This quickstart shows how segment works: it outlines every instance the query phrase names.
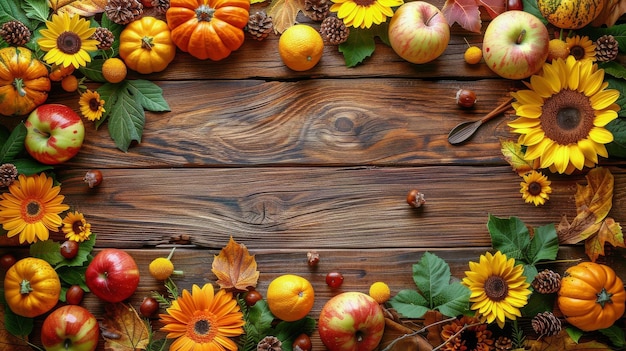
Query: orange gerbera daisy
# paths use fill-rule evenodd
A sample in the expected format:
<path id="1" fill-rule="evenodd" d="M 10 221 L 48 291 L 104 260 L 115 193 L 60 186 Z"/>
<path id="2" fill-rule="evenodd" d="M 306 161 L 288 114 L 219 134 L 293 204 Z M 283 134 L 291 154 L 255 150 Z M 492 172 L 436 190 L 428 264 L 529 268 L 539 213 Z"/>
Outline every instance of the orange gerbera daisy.
<path id="1" fill-rule="evenodd" d="M 194 284 L 191 293 L 185 289 L 180 297 L 173 301 L 171 307 L 166 310 L 166 314 L 161 314 L 160 319 L 164 326 L 160 329 L 168 333 L 166 338 L 176 338 L 169 349 L 180 351 L 235 351 L 239 348 L 231 338 L 242 334 L 245 322 L 239 305 L 230 292 L 221 289 L 215 294 L 212 284 L 206 284 L 201 288 Z"/>

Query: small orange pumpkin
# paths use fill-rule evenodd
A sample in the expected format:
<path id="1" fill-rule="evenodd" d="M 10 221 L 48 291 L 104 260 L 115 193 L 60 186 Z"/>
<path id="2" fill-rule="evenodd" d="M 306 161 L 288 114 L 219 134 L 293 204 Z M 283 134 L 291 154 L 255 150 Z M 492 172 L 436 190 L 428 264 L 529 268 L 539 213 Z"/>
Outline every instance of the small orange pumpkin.
<path id="1" fill-rule="evenodd" d="M 170 7 L 166 13 L 166 19 L 171 32 L 171 38 L 178 48 L 199 59 L 210 59 L 216 61 L 224 59 L 243 44 L 245 37 L 244 28 L 248 22 L 250 5 L 250 0 L 170 0 Z"/>
<path id="2" fill-rule="evenodd" d="M 0 114 L 8 116 L 13 115 L 24 115 L 29 113 L 37 107 L 45 102 L 51 87 L 51 83 L 48 77 L 48 69 L 42 62 L 38 60 L 30 50 L 24 47 L 7 47 L 0 50 Z"/>

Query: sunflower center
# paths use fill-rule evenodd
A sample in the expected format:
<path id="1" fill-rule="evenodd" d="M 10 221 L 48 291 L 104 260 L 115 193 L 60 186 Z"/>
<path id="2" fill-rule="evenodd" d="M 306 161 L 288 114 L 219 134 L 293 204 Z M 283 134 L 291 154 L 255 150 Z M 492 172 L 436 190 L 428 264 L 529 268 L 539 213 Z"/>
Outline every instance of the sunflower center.
<path id="1" fill-rule="evenodd" d="M 593 127 L 593 123 L 595 118 L 594 110 L 588 97 L 581 93 L 574 90 L 566 89 L 558 92 L 550 97 L 544 102 L 542 115 L 540 118 L 542 127 L 547 137 L 559 144 L 563 145 L 567 145 L 575 143 L 586 138 Z"/>
<path id="2" fill-rule="evenodd" d="M 576 60 L 580 60 L 583 58 L 584 58 L 586 53 L 584 48 L 578 45 L 576 45 L 570 48 L 570 55 L 572 55 Z"/>
<path id="3" fill-rule="evenodd" d="M 537 196 L 541 194 L 542 190 L 542 185 L 538 182 L 534 182 L 534 181 L 528 184 L 528 193 L 533 196 Z"/>
<path id="4" fill-rule="evenodd" d="M 506 281 L 500 276 L 492 275 L 485 281 L 484 288 L 486 294 L 490 300 L 498 302 L 505 299 L 508 295 L 508 286 Z"/>
<path id="5" fill-rule="evenodd" d="M 368 7 L 375 4 L 376 2 L 376 0 L 355 0 L 354 3 L 358 5 L 356 6 L 363 7 Z"/>
<path id="6" fill-rule="evenodd" d="M 65 54 L 72 55 L 77 53 L 80 51 L 82 43 L 80 36 L 73 32 L 69 31 L 65 31 L 58 36 L 57 41 L 57 48 Z"/>
<path id="7" fill-rule="evenodd" d="M 193 340 L 194 342 L 199 343 L 207 343 L 213 341 L 213 340 L 217 334 L 217 329 L 215 326 L 218 324 L 214 315 L 208 311 L 204 310 L 199 310 L 201 311 L 196 311 L 194 315 L 189 322 L 187 326 L 187 331 L 186 336 Z"/>
<path id="8" fill-rule="evenodd" d="M 468 328 L 470 329 L 466 329 L 461 333 L 460 337 L 462 345 L 464 345 L 466 350 L 471 351 L 476 350 L 479 341 L 475 331 L 471 330 L 473 328 Z"/>
<path id="9" fill-rule="evenodd" d="M 23 211 L 23 219 L 28 222 L 32 223 L 40 220 L 43 214 L 42 207 L 39 201 L 33 200 L 29 200 L 25 205 Z"/>
<path id="10" fill-rule="evenodd" d="M 82 233 L 84 229 L 84 222 L 82 221 L 74 221 L 72 224 L 72 229 L 74 233 Z"/>
<path id="11" fill-rule="evenodd" d="M 95 98 L 93 98 L 89 100 L 89 109 L 92 111 L 96 112 L 98 111 L 100 107 L 100 103 L 99 99 Z"/>

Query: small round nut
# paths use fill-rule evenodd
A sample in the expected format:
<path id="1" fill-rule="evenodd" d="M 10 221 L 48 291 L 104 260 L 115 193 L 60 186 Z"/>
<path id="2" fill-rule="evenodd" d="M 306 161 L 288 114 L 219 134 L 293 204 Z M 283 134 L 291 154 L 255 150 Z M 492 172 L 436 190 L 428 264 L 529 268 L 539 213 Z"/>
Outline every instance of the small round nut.
<path id="1" fill-rule="evenodd" d="M 473 107 L 477 99 L 476 94 L 474 91 L 466 89 L 459 89 L 456 94 L 456 101 L 457 105 L 458 105 L 465 108 L 469 108 Z"/>
<path id="2" fill-rule="evenodd" d="M 425 199 L 424 194 L 423 194 L 416 189 L 411 189 L 407 195 L 407 196 L 406 200 L 409 205 L 414 208 L 418 208 L 422 206 L 426 202 Z"/>
<path id="3" fill-rule="evenodd" d="M 307 263 L 310 267 L 314 267 L 318 265 L 320 258 L 320 256 L 318 252 L 314 250 L 312 250 L 307 253 Z"/>
<path id="4" fill-rule="evenodd" d="M 102 172 L 99 170 L 90 170 L 88 171 L 87 171 L 83 179 L 85 183 L 87 183 L 89 187 L 89 188 L 93 188 L 99 186 L 101 183 L 103 179 Z"/>

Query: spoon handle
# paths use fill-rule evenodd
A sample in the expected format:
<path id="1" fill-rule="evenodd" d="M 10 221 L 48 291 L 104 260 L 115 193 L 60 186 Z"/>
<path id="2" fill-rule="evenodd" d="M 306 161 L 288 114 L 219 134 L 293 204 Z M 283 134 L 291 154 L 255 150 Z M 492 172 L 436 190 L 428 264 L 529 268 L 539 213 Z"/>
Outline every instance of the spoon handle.
<path id="1" fill-rule="evenodd" d="M 514 99 L 511 97 L 498 106 L 493 110 L 487 114 L 480 120 L 481 124 L 486 122 L 504 112 L 510 108 L 510 105 Z"/>

